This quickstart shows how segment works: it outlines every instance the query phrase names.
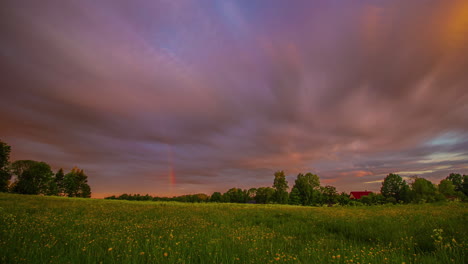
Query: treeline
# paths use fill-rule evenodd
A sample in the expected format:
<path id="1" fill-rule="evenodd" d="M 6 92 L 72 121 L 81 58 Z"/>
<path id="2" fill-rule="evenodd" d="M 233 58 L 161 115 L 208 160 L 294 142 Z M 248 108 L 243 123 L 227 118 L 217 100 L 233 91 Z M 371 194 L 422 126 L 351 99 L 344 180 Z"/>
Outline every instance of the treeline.
<path id="1" fill-rule="evenodd" d="M 22 194 L 49 195 L 75 197 L 82 197 L 87 198 L 91 197 L 91 189 L 87 182 L 87 176 L 82 169 L 74 168 L 66 174 L 60 168 L 55 174 L 49 165 L 44 162 L 29 160 L 18 160 L 11 163 L 9 161 L 11 147 L 0 140 L 0 192 L 10 192 Z"/>
<path id="2" fill-rule="evenodd" d="M 400 175 L 391 173 L 383 180 L 380 193 L 372 193 L 357 200 L 350 199 L 350 194 L 344 192 L 338 193 L 335 187 L 330 185 L 321 186 L 319 177 L 313 173 L 298 174 L 290 193 L 284 171 L 277 171 L 274 175 L 272 187 L 265 187 L 245 189 L 232 188 L 224 193 L 216 192 L 210 195 L 203 194 L 185 195 L 174 197 L 155 197 L 148 195 L 139 195 L 123 194 L 119 196 L 111 196 L 104 199 L 148 201 L 210 202 L 227 203 L 257 203 L 266 204 L 270 203 L 313 206 L 331 205 L 335 204 L 346 205 L 364 204 L 369 205 L 391 203 L 414 203 L 435 202 L 449 200 L 468 201 L 468 175 L 463 175 L 456 173 L 452 173 L 436 185 L 426 179 L 416 176 L 411 177 L 408 183 Z M 10 163 L 9 160 L 11 147 L 0 140 L 0 192 L 9 192 L 25 194 L 55 195 L 73 197 L 91 197 L 91 189 L 87 182 L 87 176 L 84 171 L 75 167 L 66 174 L 60 168 L 55 174 L 47 163 L 30 160 L 20 160 Z"/>
<path id="3" fill-rule="evenodd" d="M 415 176 L 411 177 L 408 184 L 400 175 L 391 173 L 383 180 L 380 193 L 372 193 L 357 200 L 350 198 L 350 194 L 344 192 L 338 193 L 335 187 L 329 185 L 321 186 L 319 177 L 313 173 L 298 174 L 294 184 L 290 192 L 286 191 L 289 189 L 284 171 L 279 171 L 274 174 L 274 179 L 272 187 L 264 187 L 247 189 L 233 188 L 224 193 L 215 192 L 210 196 L 203 194 L 186 195 L 173 197 L 154 197 L 149 195 L 129 194 L 123 194 L 119 196 L 112 196 L 104 198 L 107 199 L 145 201 L 172 201 L 197 203 L 202 202 L 231 203 L 252 203 L 269 204 L 267 203 L 313 206 L 333 205 L 337 204 L 342 205 L 374 205 L 392 203 L 415 203 L 436 202 L 450 200 L 468 201 L 468 175 L 464 175 L 452 173 L 436 185 L 426 179 Z"/>

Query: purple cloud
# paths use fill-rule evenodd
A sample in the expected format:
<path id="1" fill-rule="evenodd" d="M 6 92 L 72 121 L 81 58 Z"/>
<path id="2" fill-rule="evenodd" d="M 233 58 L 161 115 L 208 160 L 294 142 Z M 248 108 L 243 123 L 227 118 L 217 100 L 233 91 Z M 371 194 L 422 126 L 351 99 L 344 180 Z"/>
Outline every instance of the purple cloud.
<path id="1" fill-rule="evenodd" d="M 126 192 L 166 195 L 199 192 L 223 191 L 230 187 L 251 187 L 271 185 L 274 170 L 285 170 L 291 186 L 297 173 L 311 171 L 318 173 L 323 182 L 337 186 L 339 190 L 379 189 L 379 181 L 389 172 L 417 173 L 436 182 L 453 171 L 467 174 L 468 88 L 468 5 L 463 1 L 374 2 L 346 3 L 338 5 L 328 1 L 267 2 L 155 1 L 132 3 L 125 1 L 73 2 L 51 1 L 5 1 L 2 8 L 0 29 L 4 35 L 0 41 L 1 96 L 0 112 L 1 138 L 13 146 L 12 159 L 35 159 L 49 162 L 54 168 L 80 166 L 87 172 L 95 195 Z M 176 185 L 170 179 L 171 167 L 175 173 Z M 444 135 L 454 135 L 452 140 L 443 140 Z"/>

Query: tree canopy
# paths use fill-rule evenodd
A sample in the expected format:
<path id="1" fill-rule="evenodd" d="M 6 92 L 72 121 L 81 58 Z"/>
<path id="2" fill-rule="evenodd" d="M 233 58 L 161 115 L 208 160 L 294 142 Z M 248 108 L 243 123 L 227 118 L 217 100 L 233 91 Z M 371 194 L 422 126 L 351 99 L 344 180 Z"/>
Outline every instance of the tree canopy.
<path id="1" fill-rule="evenodd" d="M 398 201 L 402 200 L 404 191 L 405 191 L 406 181 L 404 181 L 400 175 L 391 173 L 389 175 L 384 178 L 381 189 L 381 194 L 386 198 L 392 197 Z"/>
<path id="2" fill-rule="evenodd" d="M 18 178 L 14 186 L 13 191 L 18 193 L 27 194 L 49 194 L 50 190 L 50 182 L 52 181 L 52 177 L 53 173 L 50 166 L 47 163 L 30 160 L 19 160 L 12 163 L 12 168 L 13 174 Z"/>
<path id="3" fill-rule="evenodd" d="M 300 204 L 305 205 L 310 205 L 318 203 L 319 194 L 320 180 L 318 176 L 314 174 L 310 173 L 303 174 L 299 173 L 296 178 L 294 188 L 298 189 L 300 200 Z"/>
<path id="4" fill-rule="evenodd" d="M 63 180 L 64 192 L 68 197 L 78 197 L 89 198 L 91 195 L 91 191 L 90 187 L 87 183 L 87 176 L 82 169 L 75 167 L 70 172 L 65 175 Z"/>
<path id="5" fill-rule="evenodd" d="M 286 177 L 284 171 L 276 171 L 274 175 L 274 179 L 273 188 L 275 189 L 274 198 L 275 202 L 281 204 L 286 204 L 288 200 L 288 182 L 286 181 Z"/>
<path id="6" fill-rule="evenodd" d="M 11 149 L 11 147 L 7 144 L 0 140 L 0 192 L 4 192 L 8 191 L 8 186 L 11 175 L 9 168 L 9 160 Z"/>

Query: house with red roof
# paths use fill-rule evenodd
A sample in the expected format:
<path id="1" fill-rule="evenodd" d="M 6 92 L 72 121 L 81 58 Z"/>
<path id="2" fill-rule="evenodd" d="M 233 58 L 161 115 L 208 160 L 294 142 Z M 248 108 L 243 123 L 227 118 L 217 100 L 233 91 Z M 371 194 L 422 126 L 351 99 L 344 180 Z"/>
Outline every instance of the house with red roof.
<path id="1" fill-rule="evenodd" d="M 350 199 L 360 199 L 364 196 L 366 196 L 372 193 L 371 191 L 355 191 L 350 193 Z"/>

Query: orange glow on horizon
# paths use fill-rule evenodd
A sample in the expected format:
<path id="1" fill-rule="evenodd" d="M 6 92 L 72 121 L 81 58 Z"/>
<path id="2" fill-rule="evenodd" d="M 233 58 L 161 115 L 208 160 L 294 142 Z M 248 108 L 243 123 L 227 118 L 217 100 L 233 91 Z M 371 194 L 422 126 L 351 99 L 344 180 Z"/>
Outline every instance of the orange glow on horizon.
<path id="1" fill-rule="evenodd" d="M 468 1 L 460 0 L 454 2 L 448 9 L 444 14 L 441 19 L 445 23 L 441 23 L 441 31 L 443 37 L 441 39 L 443 47 L 450 50 L 457 49 L 466 42 L 468 31 Z"/>

